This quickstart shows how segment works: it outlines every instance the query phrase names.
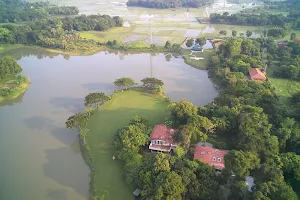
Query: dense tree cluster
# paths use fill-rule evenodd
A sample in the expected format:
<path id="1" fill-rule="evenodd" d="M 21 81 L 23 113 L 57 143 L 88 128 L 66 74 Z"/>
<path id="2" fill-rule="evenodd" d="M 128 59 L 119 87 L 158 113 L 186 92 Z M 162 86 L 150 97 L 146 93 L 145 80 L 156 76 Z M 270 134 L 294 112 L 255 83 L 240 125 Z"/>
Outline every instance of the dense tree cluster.
<path id="1" fill-rule="evenodd" d="M 14 43 L 23 44 L 29 44 L 40 45 L 44 47 L 77 50 L 75 49 L 83 50 L 97 47 L 98 45 L 96 41 L 80 39 L 79 32 L 91 30 L 98 31 L 104 31 L 116 26 L 122 26 L 123 22 L 123 19 L 117 16 L 113 17 L 106 15 L 82 15 L 74 17 L 67 16 L 67 17 L 48 16 L 44 13 L 40 15 L 33 13 L 31 19 L 22 19 L 22 21 L 28 21 L 22 25 L 7 24 L 0 25 L 0 44 L 16 44 Z M 5 15 L 4 19 L 9 19 L 8 22 L 13 22 L 16 17 L 13 10 L 5 12 L 1 12 L 1 9 L 9 9 L 13 6 L 18 9 L 31 13 L 36 9 L 43 8 L 46 13 L 44 3 L 36 3 L 27 5 L 28 3 L 19 2 L 18 0 L 13 0 L 16 1 L 16 5 L 12 5 L 9 1 L 3 1 L 8 4 L 1 3 L 5 6 L 0 8 L 0 19 Z M 52 10 L 51 14 L 67 15 L 67 13 L 72 14 L 78 13 L 78 8 L 77 10 L 72 7 L 50 7 L 46 9 Z M 30 7 L 27 9 L 22 9 L 24 6 Z M 27 16 L 25 13 L 23 17 Z"/>
<path id="2" fill-rule="evenodd" d="M 199 8 L 199 7 L 207 5 L 212 3 L 214 1 L 210 0 L 129 0 L 127 3 L 128 6 L 137 6 L 151 8 L 160 8 L 164 9 L 168 8 L 187 7 Z"/>
<path id="3" fill-rule="evenodd" d="M 233 72 L 241 72 L 247 76 L 250 68 L 264 68 L 265 66 L 261 59 L 261 54 L 262 48 L 260 43 L 254 40 L 238 38 L 234 39 L 234 38 L 225 41 L 219 48 L 218 55 L 212 57 L 211 62 L 211 69 L 216 75 L 222 79 L 231 79 L 225 84 L 228 84 L 232 82 L 236 82 L 239 78 L 238 74 Z M 225 74 L 230 76 L 222 76 Z"/>
<path id="4" fill-rule="evenodd" d="M 38 20 L 43 19 L 50 17 L 50 15 L 77 15 L 79 12 L 78 8 L 73 6 L 56 6 L 52 4 L 47 1 L 31 3 L 25 1 L 17 0 L 12 0 L 8 1 L 4 0 L 0 0 L 0 23 L 6 23 L 11 22 L 9 23 L 25 22 Z"/>
<path id="5" fill-rule="evenodd" d="M 298 199 L 295 192 L 299 193 L 299 179 L 294 170 L 292 162 L 296 162 L 300 157 L 294 153 L 299 153 L 299 122 L 287 117 L 276 95 L 273 87 L 267 82 L 262 83 L 254 81 L 245 80 L 245 76 L 239 70 L 235 71 L 231 66 L 240 61 L 231 59 L 241 54 L 243 50 L 250 49 L 250 45 L 255 45 L 258 51 L 263 48 L 274 49 L 274 41 L 262 38 L 256 40 L 249 40 L 248 44 L 244 47 L 235 49 L 235 44 L 239 43 L 240 39 L 232 39 L 222 44 L 217 56 L 213 57 L 210 66 L 210 72 L 212 76 L 216 76 L 224 83 L 225 87 L 213 103 L 199 109 L 199 113 L 214 122 L 218 122 L 215 128 L 218 141 L 223 141 L 229 149 L 235 149 L 225 157 L 226 165 L 226 171 L 232 171 L 236 176 L 234 186 L 231 186 L 231 195 L 229 199 L 242 199 L 246 198 L 255 199 Z M 256 185 L 252 193 L 245 193 L 243 188 L 240 184 L 244 177 L 250 175 L 254 177 Z M 252 58 L 259 63 L 262 58 L 260 53 Z M 238 191 L 240 193 L 236 196 L 232 193 Z M 290 160 L 289 162 L 284 159 Z"/>
<path id="6" fill-rule="evenodd" d="M 226 12 L 222 14 L 214 13 L 213 12 L 210 16 L 211 23 L 220 24 L 230 24 L 241 25 L 260 26 L 264 26 L 269 25 L 278 26 L 287 29 L 292 27 L 296 29 L 300 27 L 300 23 L 297 16 L 293 17 L 292 12 L 291 12 L 290 16 L 286 17 L 282 14 L 272 14 L 265 12 L 259 13 L 261 14 L 245 13 L 239 13 L 230 15 L 228 14 L 230 13 Z"/>
<path id="7" fill-rule="evenodd" d="M 11 57 L 7 56 L 1 59 L 0 60 L 0 79 L 5 79 L 5 78 L 19 74 L 19 73 L 23 71 L 22 70 L 21 66 Z"/>
<path id="8" fill-rule="evenodd" d="M 295 80 L 299 80 L 300 78 L 300 44 L 295 42 L 289 42 L 289 44 L 285 47 L 278 48 L 274 43 L 273 48 L 269 48 L 268 52 L 269 54 L 269 60 L 273 60 L 274 59 L 280 62 L 278 64 L 280 67 L 275 70 L 274 71 L 274 75 L 278 77 L 290 79 Z"/>
<path id="9" fill-rule="evenodd" d="M 136 117 L 126 126 L 118 131 L 114 143 L 116 150 L 116 155 L 125 163 L 124 171 L 126 182 L 131 184 L 134 183 L 142 190 L 142 195 L 144 199 L 155 199 L 159 200 L 166 199 L 192 199 L 207 200 L 214 199 L 217 195 L 215 192 L 219 185 L 214 169 L 198 161 L 191 161 L 184 157 L 180 147 L 175 150 L 175 156 L 171 156 L 167 154 L 160 153 L 156 154 L 142 152 L 142 147 L 148 144 L 149 134 L 151 133 L 151 129 L 147 120 L 141 117 Z"/>
<path id="10" fill-rule="evenodd" d="M 46 9 L 50 15 L 77 15 L 79 13 L 79 9 L 77 7 L 73 6 L 53 6 L 51 7 L 50 7 Z"/>

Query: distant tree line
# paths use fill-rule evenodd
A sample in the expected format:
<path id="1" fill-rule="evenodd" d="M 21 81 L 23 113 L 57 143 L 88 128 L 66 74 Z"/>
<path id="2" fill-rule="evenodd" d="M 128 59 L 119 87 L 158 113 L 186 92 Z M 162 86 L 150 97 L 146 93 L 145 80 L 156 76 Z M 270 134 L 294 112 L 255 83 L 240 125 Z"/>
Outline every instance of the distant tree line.
<path id="1" fill-rule="evenodd" d="M 77 7 L 73 6 L 57 6 L 49 3 L 48 1 L 44 2 L 40 2 L 30 3 L 25 1 L 17 0 L 12 0 L 8 1 L 4 0 L 0 0 L 0 23 L 6 23 L 11 22 L 9 23 L 24 22 L 44 19 L 50 17 L 50 15 L 76 15 L 79 13 L 79 9 Z"/>
<path id="2" fill-rule="evenodd" d="M 256 14 L 240 13 L 229 15 L 229 12 L 222 13 L 224 14 L 213 13 L 210 15 L 210 19 L 212 23 L 219 24 L 230 24 L 241 25 L 260 26 L 264 26 L 268 25 L 277 26 L 287 29 L 292 28 L 296 28 L 294 29 L 300 28 L 300 23 L 298 19 L 297 20 L 298 16 L 295 12 L 291 12 L 289 16 L 287 17 L 286 17 L 282 14 L 272 14 L 265 12 L 260 14 Z"/>
<path id="3" fill-rule="evenodd" d="M 264 0 L 265 6 L 264 4 L 264 9 L 269 10 L 277 10 L 289 12 L 292 10 L 295 10 L 300 9 L 300 2 L 298 0 L 294 0 L 278 1 L 268 0 Z"/>
<path id="4" fill-rule="evenodd" d="M 200 8 L 198 7 L 204 6 L 213 2 L 212 0 L 129 0 L 127 3 L 128 6 L 137 6 L 151 8 L 159 8 L 164 9 L 168 8 L 187 7 Z"/>

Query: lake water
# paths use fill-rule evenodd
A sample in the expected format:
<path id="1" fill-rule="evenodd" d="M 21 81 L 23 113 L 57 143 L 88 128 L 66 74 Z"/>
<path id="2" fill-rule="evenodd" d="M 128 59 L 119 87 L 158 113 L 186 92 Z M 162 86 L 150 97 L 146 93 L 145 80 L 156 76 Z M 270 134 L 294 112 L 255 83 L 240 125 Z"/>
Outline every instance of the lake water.
<path id="1" fill-rule="evenodd" d="M 65 128 L 64 123 L 68 117 L 83 109 L 83 97 L 91 92 L 102 91 L 108 94 L 114 90 L 113 81 L 121 77 L 132 77 L 136 82 L 151 75 L 165 82 L 164 91 L 174 102 L 184 98 L 191 101 L 196 105 L 203 105 L 212 101 L 217 93 L 208 77 L 207 72 L 195 69 L 185 64 L 183 59 L 163 54 L 151 55 L 146 53 L 140 54 L 130 54 L 101 52 L 90 56 L 65 56 L 49 53 L 41 49 L 34 49 L 28 47 L 7 52 L 5 53 L 15 57 L 23 68 L 23 74 L 28 75 L 32 83 L 26 93 L 14 100 L 0 103 L 0 200 L 80 200 L 87 199 L 89 191 L 89 170 L 80 154 L 76 131 L 71 131 Z"/>

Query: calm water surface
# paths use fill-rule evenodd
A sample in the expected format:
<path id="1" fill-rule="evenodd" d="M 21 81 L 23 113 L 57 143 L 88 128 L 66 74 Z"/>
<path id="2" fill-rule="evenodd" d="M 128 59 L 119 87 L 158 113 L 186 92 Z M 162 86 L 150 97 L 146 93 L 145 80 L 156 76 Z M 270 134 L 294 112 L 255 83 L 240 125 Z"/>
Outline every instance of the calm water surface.
<path id="1" fill-rule="evenodd" d="M 147 54 L 140 54 L 126 55 L 119 53 L 102 52 L 89 56 L 65 56 L 48 53 L 40 49 L 25 48 L 6 52 L 15 57 L 23 68 L 23 74 L 28 75 L 32 83 L 27 92 L 13 101 L 0 102 L 0 200 L 80 200 L 87 199 L 89 188 L 89 170 L 81 156 L 79 149 L 76 131 L 70 131 L 64 127 L 64 123 L 69 116 L 83 109 L 83 97 L 91 92 L 102 91 L 108 94 L 114 90 L 113 82 L 116 78 L 125 77 L 133 77 L 136 82 L 151 75 L 165 82 L 164 91 L 174 102 L 184 98 L 191 101 L 197 105 L 203 105 L 211 102 L 217 93 L 208 77 L 207 72 L 198 70 L 186 65 L 182 59 L 162 54 L 153 55 Z"/>

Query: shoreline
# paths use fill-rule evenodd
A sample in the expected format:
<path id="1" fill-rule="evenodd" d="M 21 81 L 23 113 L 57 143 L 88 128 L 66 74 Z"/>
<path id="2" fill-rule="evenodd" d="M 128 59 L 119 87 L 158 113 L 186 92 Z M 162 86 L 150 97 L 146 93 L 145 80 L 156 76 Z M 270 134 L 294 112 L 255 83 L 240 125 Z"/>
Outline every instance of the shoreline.
<path id="1" fill-rule="evenodd" d="M 7 96 L 1 96 L 0 94 L 0 102 L 4 101 L 5 100 L 10 100 L 14 99 L 18 97 L 28 90 L 29 86 L 31 83 L 29 77 L 24 75 L 20 75 L 26 79 L 25 82 L 24 82 L 19 86 L 11 91 L 12 94 L 11 94 Z"/>

